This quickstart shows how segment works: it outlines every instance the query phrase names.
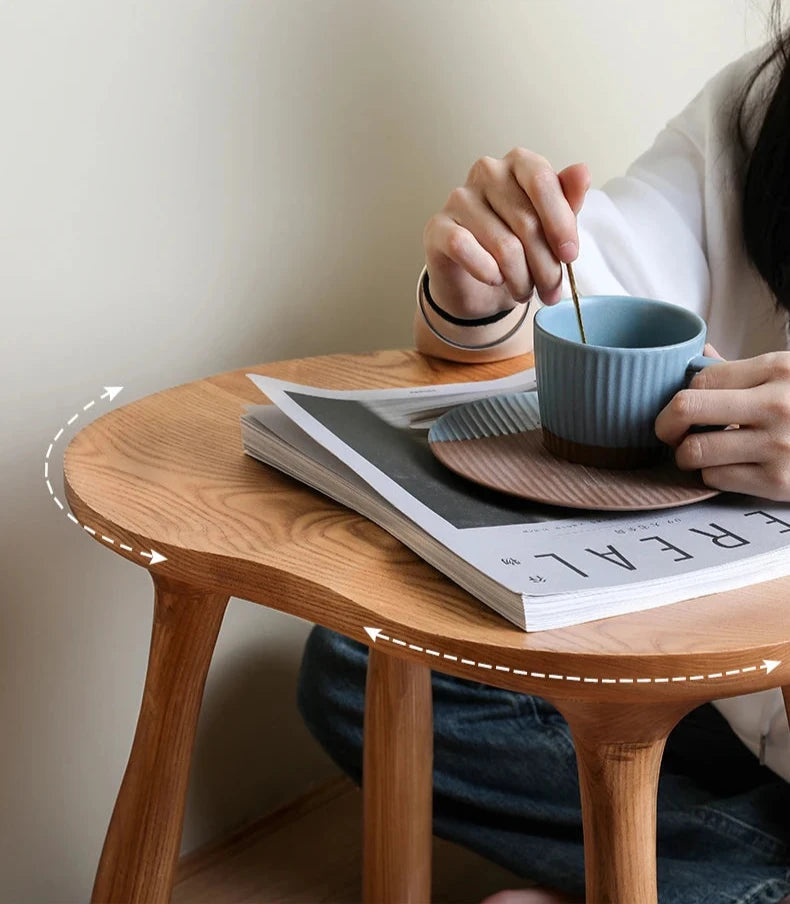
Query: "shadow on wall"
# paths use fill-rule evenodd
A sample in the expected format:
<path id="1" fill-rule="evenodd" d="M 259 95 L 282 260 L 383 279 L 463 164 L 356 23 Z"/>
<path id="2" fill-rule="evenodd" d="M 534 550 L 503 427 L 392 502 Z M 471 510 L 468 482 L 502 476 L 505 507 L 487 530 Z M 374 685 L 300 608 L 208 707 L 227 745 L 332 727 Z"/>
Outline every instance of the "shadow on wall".
<path id="1" fill-rule="evenodd" d="M 278 357 L 410 345 L 414 287 L 422 259 L 422 230 L 427 219 L 442 203 L 451 185 L 443 186 L 441 149 L 418 125 L 438 119 L 435 107 L 441 100 L 424 84 L 430 73 L 418 42 L 420 22 L 394 4 L 311 4 L 309 16 L 300 15 L 298 5 L 279 11 L 274 27 L 281 29 L 277 80 L 263 85 L 260 103 L 275 113 L 274 140 L 264 149 L 272 164 L 253 187 L 280 232 L 268 247 L 261 247 L 260 281 L 251 291 L 267 295 L 274 293 L 281 304 L 272 324 L 261 307 L 260 327 L 250 336 L 248 360 L 253 361 L 276 329 Z M 285 269 L 280 254 L 292 261 Z M 270 72 L 271 60 L 261 64 Z"/>
<path id="2" fill-rule="evenodd" d="M 261 76 L 256 103 L 274 116 L 269 128 L 251 132 L 266 163 L 249 172 L 251 189 L 268 225 L 260 241 L 258 279 L 247 287 L 249 297 L 240 303 L 249 316 L 256 293 L 261 298 L 260 315 L 232 355 L 236 362 L 252 363 L 265 359 L 263 350 L 274 345 L 276 358 L 410 345 L 414 287 L 422 259 L 422 231 L 425 220 L 442 201 L 430 184 L 441 159 L 423 140 L 414 124 L 431 118 L 432 95 L 420 89 L 424 73 L 414 67 L 416 18 L 405 16 L 395 4 L 312 4 L 307 17 L 299 5 L 277 4 L 270 26 L 280 34 L 276 42 L 261 33 Z M 234 656 L 224 658 L 210 672 L 195 747 L 185 821 L 184 850 L 257 817 L 305 791 L 305 775 L 321 782 L 334 772 L 328 759 L 317 767 L 315 747 L 295 713 L 296 664 L 291 653 L 248 634 L 234 638 Z M 249 626 L 256 613 L 243 610 L 253 604 L 232 599 L 219 640 L 226 650 L 234 633 L 235 616 L 243 612 Z M 250 41 L 242 29 L 261 30 L 261 19 L 250 10 L 238 16 L 239 41 Z M 307 634 L 307 624 L 274 614 L 280 630 Z M 242 134 L 228 152 L 230 168 L 237 153 L 245 166 L 249 151 Z M 281 777 L 273 789 L 270 776 Z"/>
<path id="3" fill-rule="evenodd" d="M 256 819 L 302 793 L 307 785 L 325 780 L 337 772 L 329 761 L 317 763 L 314 745 L 296 713 L 295 685 L 298 668 L 290 649 L 284 650 L 281 644 L 267 644 L 266 637 L 253 635 L 233 656 L 211 671 L 207 683 L 210 687 L 200 717 L 188 793 L 183 850 L 190 850 L 208 838 L 220 836 Z M 235 614 L 256 604 L 232 599 L 226 617 L 229 630 L 235 634 Z M 307 634 L 308 623 L 282 615 L 292 633 Z M 272 785 L 273 775 L 279 779 Z"/>

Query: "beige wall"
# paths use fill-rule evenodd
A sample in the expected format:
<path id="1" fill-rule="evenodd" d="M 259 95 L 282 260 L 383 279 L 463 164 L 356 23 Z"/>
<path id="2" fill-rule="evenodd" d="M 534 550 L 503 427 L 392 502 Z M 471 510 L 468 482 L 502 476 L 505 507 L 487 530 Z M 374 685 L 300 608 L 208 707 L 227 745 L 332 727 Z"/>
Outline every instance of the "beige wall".
<path id="1" fill-rule="evenodd" d="M 547 154 L 559 167 L 580 158 L 590 162 L 596 182 L 619 171 L 714 71 L 760 37 L 761 17 L 747 0 L 242 0 L 141 0 L 136 2 L 0 0 L 0 299 L 2 320 L 0 468 L 0 901 L 44 902 L 85 900 L 132 735 L 145 667 L 151 607 L 148 575 L 100 548 L 57 513 L 42 484 L 42 461 L 47 442 L 64 418 L 104 384 L 125 384 L 119 404 L 165 386 L 257 361 L 323 352 L 409 344 L 413 283 L 421 261 L 421 227 L 476 157 L 524 144 Z M 329 773 L 331 767 L 300 726 L 291 703 L 298 659 L 307 625 L 234 600 L 220 636 L 200 728 L 185 833 L 186 849 L 263 812 Z"/>

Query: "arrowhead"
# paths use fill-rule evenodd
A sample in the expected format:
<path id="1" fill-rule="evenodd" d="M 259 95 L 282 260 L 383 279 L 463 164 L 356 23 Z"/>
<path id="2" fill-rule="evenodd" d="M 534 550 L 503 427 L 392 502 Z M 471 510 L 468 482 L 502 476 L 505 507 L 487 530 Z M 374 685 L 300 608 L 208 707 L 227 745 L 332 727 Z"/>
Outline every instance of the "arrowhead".
<path id="1" fill-rule="evenodd" d="M 775 668 L 781 664 L 781 661 L 769 660 L 765 659 L 767 660 L 763 660 L 764 667 L 767 673 L 769 673 L 775 669 Z"/>
<path id="2" fill-rule="evenodd" d="M 110 401 L 114 400 L 115 397 L 122 391 L 123 387 L 121 386 L 105 386 L 104 389 Z"/>
<path id="3" fill-rule="evenodd" d="M 151 550 L 150 564 L 154 565 L 168 560 L 165 557 L 154 550 Z"/>
<path id="4" fill-rule="evenodd" d="M 365 632 L 370 636 L 371 640 L 375 643 L 376 640 L 382 629 L 378 628 L 368 627 L 364 627 Z"/>

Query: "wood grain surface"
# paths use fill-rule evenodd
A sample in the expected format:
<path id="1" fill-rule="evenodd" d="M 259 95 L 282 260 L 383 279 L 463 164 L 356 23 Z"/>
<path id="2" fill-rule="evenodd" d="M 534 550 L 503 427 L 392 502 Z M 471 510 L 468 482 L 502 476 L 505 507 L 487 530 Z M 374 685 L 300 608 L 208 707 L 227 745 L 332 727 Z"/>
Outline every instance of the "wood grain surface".
<path id="1" fill-rule="evenodd" d="M 307 791 L 305 795 L 225 838 L 219 839 L 181 858 L 173 895 L 173 904 L 320 904 L 352 904 L 361 900 L 362 803 L 360 790 L 345 777 Z M 468 904 L 478 902 L 502 889 L 524 887 L 530 882 L 457 844 L 434 837 L 432 841 L 432 879 L 431 904 Z"/>
<path id="2" fill-rule="evenodd" d="M 206 593 L 162 577 L 155 577 L 154 619 L 146 681 L 132 750 L 107 832 L 92 895 L 93 904 L 116 902 L 127 904 L 166 904 L 170 899 L 181 841 L 187 784 L 196 727 L 206 676 L 228 600 L 226 594 Z"/>
<path id="3" fill-rule="evenodd" d="M 242 454 L 239 417 L 245 404 L 266 401 L 244 373 L 251 371 L 303 383 L 336 388 L 366 388 L 491 379 L 531 366 L 530 357 L 483 365 L 452 364 L 408 351 L 387 351 L 364 355 L 337 355 L 251 367 L 169 389 L 111 411 L 76 434 L 65 454 L 66 493 L 78 519 L 136 548 L 155 549 L 168 557 L 155 571 L 218 593 L 235 595 L 321 623 L 367 643 L 364 626 L 380 627 L 392 636 L 459 657 L 430 664 L 445 671 L 505 687 L 546 695 L 546 680 L 514 675 L 504 668 L 611 678 L 722 673 L 774 659 L 783 663 L 769 675 L 764 669 L 731 677 L 670 684 L 585 684 L 554 681 L 550 697 L 604 701 L 708 700 L 779 685 L 790 676 L 790 621 L 786 613 L 790 580 L 777 580 L 750 588 L 553 631 L 524 634 L 442 576 L 381 529 L 343 507 Z M 478 669 L 460 664 L 461 657 L 503 666 L 482 676 Z M 424 663 L 425 653 L 398 647 L 396 655 Z"/>
<path id="4" fill-rule="evenodd" d="M 662 754 L 670 731 L 692 707 L 682 702 L 661 704 L 646 707 L 635 704 L 597 704 L 562 701 L 557 704 L 570 727 L 577 759 L 582 805 L 585 859 L 586 901 L 590 904 L 653 904 L 657 901 L 656 866 L 656 824 L 658 783 Z"/>
<path id="5" fill-rule="evenodd" d="M 412 645 L 373 647 L 368 690 L 365 765 L 367 776 L 365 891 L 365 901 L 420 900 L 431 886 L 428 838 L 430 823 L 430 667 L 548 698 L 566 717 L 573 733 L 582 791 L 588 904 L 655 904 L 655 810 L 658 773 L 664 742 L 674 723 L 697 702 L 784 684 L 789 672 L 790 623 L 785 611 L 790 579 L 556 631 L 525 634 L 501 619 L 365 519 L 247 457 L 241 451 L 239 416 L 245 403 L 263 401 L 240 370 L 162 392 L 112 411 L 83 429 L 68 446 L 65 459 L 66 494 L 76 517 L 103 533 L 135 548 L 155 548 L 168 559 L 152 568 L 157 589 L 153 637 L 145 693 L 130 760 L 107 837 L 94 891 L 94 902 L 164 902 L 172 885 L 194 729 L 207 668 L 228 595 L 237 595 L 323 624 L 368 643 L 365 626 L 378 627 Z M 472 367 L 432 360 L 410 352 L 393 351 L 363 356 L 336 356 L 268 365 L 252 370 L 296 382 L 339 388 L 375 387 L 489 379 L 530 365 L 528 358 Z M 765 658 L 781 660 L 778 669 L 740 672 Z M 655 682 L 654 677 L 694 675 L 701 679 Z M 514 668 L 545 672 L 545 678 L 513 674 Z M 487 662 L 487 671 L 461 663 L 461 659 Z M 579 676 L 602 676 L 586 684 Z"/>
<path id="6" fill-rule="evenodd" d="M 427 664 L 417 665 L 372 649 L 368 664 L 365 704 L 363 784 L 363 901 L 367 904 L 423 904 L 431 900 L 433 738 L 432 689 L 430 671 Z"/>

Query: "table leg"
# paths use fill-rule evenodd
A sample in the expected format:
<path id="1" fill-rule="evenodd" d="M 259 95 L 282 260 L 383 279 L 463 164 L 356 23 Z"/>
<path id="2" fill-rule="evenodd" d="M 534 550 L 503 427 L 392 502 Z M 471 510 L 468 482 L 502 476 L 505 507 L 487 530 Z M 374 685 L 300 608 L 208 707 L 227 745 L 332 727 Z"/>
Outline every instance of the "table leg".
<path id="1" fill-rule="evenodd" d="M 163 904 L 170 899 L 181 839 L 186 791 L 195 732 L 206 676 L 228 599 L 225 595 L 201 591 L 185 584 L 152 575 L 156 589 L 151 644 L 142 702 L 131 752 L 106 836 L 92 895 L 93 904 Z"/>
<path id="2" fill-rule="evenodd" d="M 656 807 L 659 770 L 666 739 L 677 722 L 697 704 L 636 704 L 590 703 L 552 700 L 570 725 L 576 751 L 581 791 L 585 853 L 586 904 L 623 904 L 629 902 L 656 904 Z"/>
<path id="3" fill-rule="evenodd" d="M 432 801 L 433 726 L 430 670 L 427 666 L 396 658 L 371 647 L 367 674 L 363 769 L 363 899 L 366 904 L 428 904 L 431 899 Z"/>

